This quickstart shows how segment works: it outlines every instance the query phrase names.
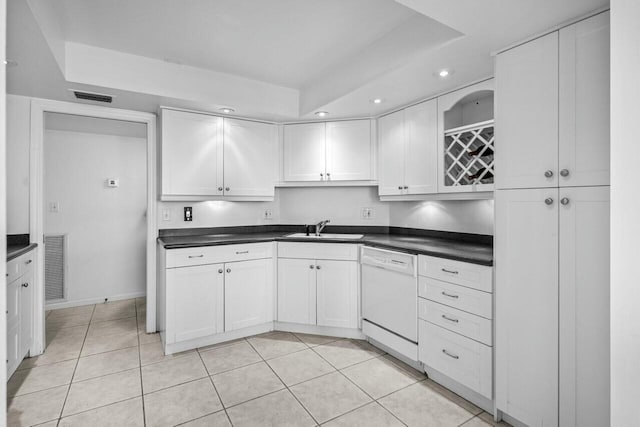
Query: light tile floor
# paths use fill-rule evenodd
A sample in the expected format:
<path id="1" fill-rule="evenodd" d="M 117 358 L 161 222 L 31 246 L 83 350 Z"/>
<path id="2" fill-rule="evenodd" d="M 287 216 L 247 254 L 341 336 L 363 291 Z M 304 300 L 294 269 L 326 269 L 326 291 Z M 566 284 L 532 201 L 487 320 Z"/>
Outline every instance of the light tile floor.
<path id="1" fill-rule="evenodd" d="M 423 375 L 363 341 L 281 332 L 274 332 L 169 356 L 163 355 L 158 334 L 144 333 L 146 312 L 145 299 L 130 300 L 51 311 L 47 313 L 47 349 L 42 356 L 25 359 L 8 383 L 8 425 L 13 426 L 206 426 L 399 426 L 455 426 L 478 427 L 495 425 L 490 415 L 428 379 Z"/>

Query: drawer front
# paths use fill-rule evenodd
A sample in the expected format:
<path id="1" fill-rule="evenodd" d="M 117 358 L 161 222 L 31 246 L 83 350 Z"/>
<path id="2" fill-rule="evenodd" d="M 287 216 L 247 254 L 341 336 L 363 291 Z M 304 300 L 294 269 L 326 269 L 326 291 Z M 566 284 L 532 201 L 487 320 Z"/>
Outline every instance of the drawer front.
<path id="1" fill-rule="evenodd" d="M 312 259 L 342 260 L 349 260 L 356 261 L 358 258 L 358 244 L 326 243 L 287 242 L 278 242 L 278 258 L 285 258 Z"/>
<path id="2" fill-rule="evenodd" d="M 208 246 L 178 249 L 168 249 L 166 252 L 166 268 L 182 267 L 248 260 L 254 259 L 269 258 L 273 256 L 273 242 L 267 242 L 265 243 L 256 243 L 232 245 Z"/>
<path id="3" fill-rule="evenodd" d="M 492 345 L 492 321 L 487 319 L 428 300 L 421 298 L 419 300 L 419 318 L 425 320 L 449 330 L 460 334 L 490 346 Z"/>
<path id="4" fill-rule="evenodd" d="M 421 362 L 486 397 L 492 399 L 492 348 L 423 320 L 419 320 L 419 358 Z"/>
<path id="5" fill-rule="evenodd" d="M 434 257 L 419 255 L 419 274 L 428 277 L 468 287 L 486 292 L 492 292 L 493 288 L 492 283 L 492 267 L 483 266 L 474 264 Z"/>
<path id="6" fill-rule="evenodd" d="M 10 283 L 17 279 L 17 278 L 21 276 L 22 272 L 22 268 L 21 258 L 23 257 L 19 257 L 7 262 L 6 283 Z"/>
<path id="7" fill-rule="evenodd" d="M 492 319 L 492 294 L 437 280 L 423 277 L 419 277 L 419 296 L 445 305 L 483 317 L 488 319 Z"/>

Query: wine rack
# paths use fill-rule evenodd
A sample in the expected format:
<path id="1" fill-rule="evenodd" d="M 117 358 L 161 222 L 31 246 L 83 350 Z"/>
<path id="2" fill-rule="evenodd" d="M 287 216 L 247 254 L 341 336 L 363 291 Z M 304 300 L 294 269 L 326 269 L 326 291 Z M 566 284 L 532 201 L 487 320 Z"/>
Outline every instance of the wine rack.
<path id="1" fill-rule="evenodd" d="M 464 186 L 482 184 L 494 184 L 494 120 L 488 120 L 481 122 L 446 130 L 444 134 L 444 147 L 445 185 L 449 187 Z"/>

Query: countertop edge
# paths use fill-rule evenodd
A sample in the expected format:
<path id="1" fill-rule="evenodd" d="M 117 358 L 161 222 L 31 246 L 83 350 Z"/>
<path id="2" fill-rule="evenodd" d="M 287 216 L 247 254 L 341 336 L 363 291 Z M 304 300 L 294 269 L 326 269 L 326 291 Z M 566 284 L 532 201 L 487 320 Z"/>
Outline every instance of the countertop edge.
<path id="1" fill-rule="evenodd" d="M 11 252 L 7 251 L 7 262 L 12 260 L 20 256 L 29 252 L 37 247 L 39 245 L 36 243 L 31 243 L 27 245 L 18 249 L 12 250 Z"/>

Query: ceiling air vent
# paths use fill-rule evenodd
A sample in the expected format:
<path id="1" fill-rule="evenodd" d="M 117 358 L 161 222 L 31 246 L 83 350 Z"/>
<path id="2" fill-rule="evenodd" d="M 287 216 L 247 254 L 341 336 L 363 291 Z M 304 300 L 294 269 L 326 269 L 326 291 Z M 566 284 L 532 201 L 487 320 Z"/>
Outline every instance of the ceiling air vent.
<path id="1" fill-rule="evenodd" d="M 113 97 L 109 95 L 94 93 L 78 91 L 72 91 L 77 99 L 93 101 L 97 102 L 110 103 L 113 101 Z"/>

